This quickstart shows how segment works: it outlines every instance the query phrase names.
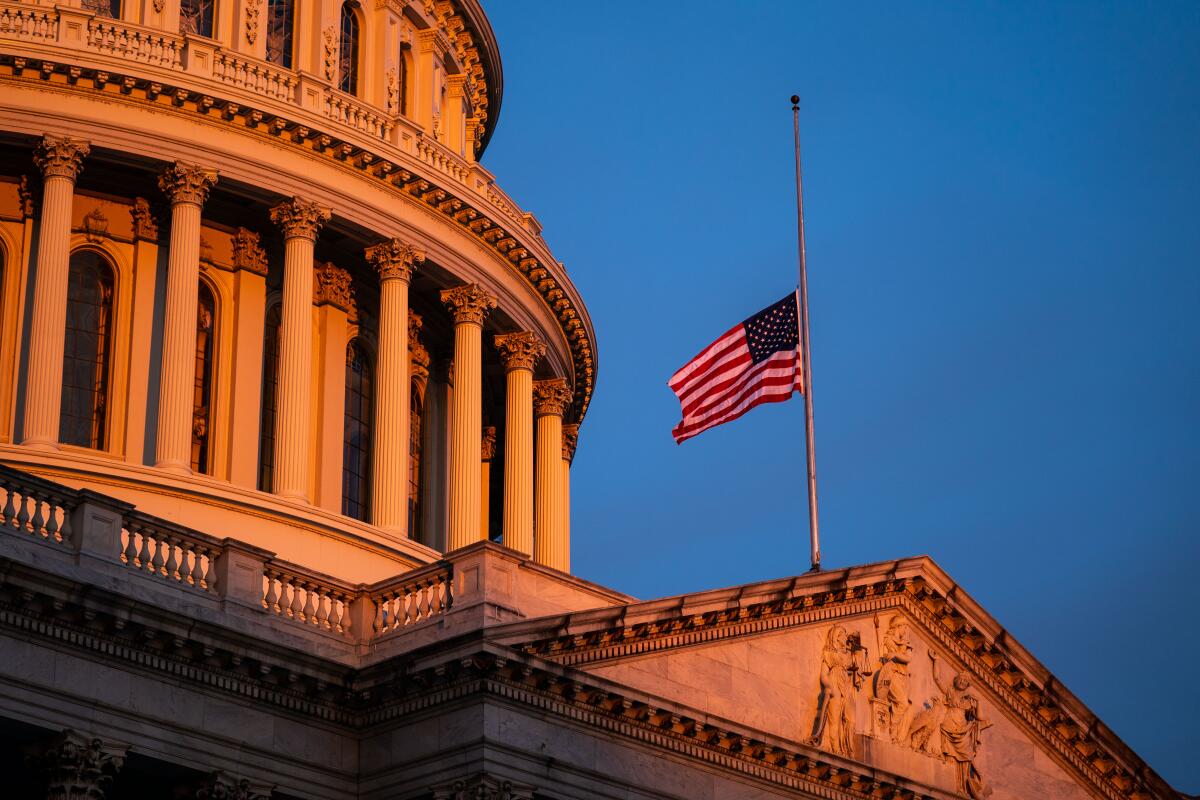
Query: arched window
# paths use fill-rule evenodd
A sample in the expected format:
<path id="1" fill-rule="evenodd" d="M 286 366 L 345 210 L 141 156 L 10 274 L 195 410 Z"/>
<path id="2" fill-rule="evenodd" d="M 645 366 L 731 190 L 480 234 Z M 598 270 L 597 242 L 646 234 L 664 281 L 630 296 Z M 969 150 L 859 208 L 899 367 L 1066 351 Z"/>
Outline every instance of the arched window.
<path id="1" fill-rule="evenodd" d="M 409 60 L 411 56 L 407 48 L 402 48 L 398 62 L 398 79 L 397 83 L 398 99 L 398 109 L 400 114 L 407 116 L 408 112 L 409 72 L 410 71 Z"/>
<path id="2" fill-rule="evenodd" d="M 120 0 L 82 0 L 82 8 L 87 11 L 92 11 L 99 17 L 104 17 L 120 19 L 121 15 L 121 4 Z"/>
<path id="3" fill-rule="evenodd" d="M 191 467 L 194 472 L 211 474 L 210 448 L 213 359 L 213 343 L 215 336 L 215 321 L 216 305 L 213 293 L 205 283 L 201 281 L 198 292 L 197 336 L 195 359 L 194 400 L 191 459 Z"/>
<path id="4" fill-rule="evenodd" d="M 214 29 L 213 25 L 215 6 L 215 0 L 180 0 L 179 32 L 183 34 L 193 34 L 204 37 L 212 38 Z"/>
<path id="5" fill-rule="evenodd" d="M 358 88 L 358 76 L 360 25 L 358 13 L 352 3 L 344 2 L 341 8 L 341 18 L 339 48 L 339 68 L 338 87 L 341 91 L 356 95 Z"/>
<path id="6" fill-rule="evenodd" d="M 369 520 L 373 384 L 373 371 L 369 356 L 357 339 L 348 344 L 346 359 L 343 468 L 343 491 L 342 510 L 344 515 L 365 521 Z"/>
<path id="7" fill-rule="evenodd" d="M 263 354 L 263 378 L 260 405 L 261 409 L 258 488 L 262 491 L 272 492 L 274 457 L 275 427 L 277 406 L 278 368 L 282 314 L 280 304 L 274 304 L 268 311 L 265 318 Z"/>
<path id="8" fill-rule="evenodd" d="M 109 364 L 111 360 L 114 272 L 107 260 L 94 251 L 85 250 L 74 253 L 70 258 L 59 437 L 60 442 L 103 450 L 106 444 L 106 434 Z"/>
<path id="9" fill-rule="evenodd" d="M 420 541 L 422 537 L 421 512 L 422 467 L 423 397 L 415 381 L 412 386 L 410 402 L 410 469 L 408 495 L 409 529 L 409 538 Z"/>
<path id="10" fill-rule="evenodd" d="M 268 0 L 268 17 L 266 31 L 266 57 L 268 61 L 289 69 L 292 67 L 293 49 L 294 0 Z"/>

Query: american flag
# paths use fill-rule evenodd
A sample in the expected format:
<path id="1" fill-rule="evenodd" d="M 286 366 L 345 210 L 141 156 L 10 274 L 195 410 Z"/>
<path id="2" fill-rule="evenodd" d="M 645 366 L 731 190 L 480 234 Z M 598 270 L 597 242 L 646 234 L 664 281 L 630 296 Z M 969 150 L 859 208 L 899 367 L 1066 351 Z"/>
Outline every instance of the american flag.
<path id="1" fill-rule="evenodd" d="M 785 401 L 795 391 L 804 392 L 802 360 L 796 293 L 792 293 L 731 329 L 703 350 L 672 376 L 668 384 L 678 397 L 682 407 L 682 419 L 671 432 L 678 444 L 708 429 L 735 419 L 761 403 Z"/>

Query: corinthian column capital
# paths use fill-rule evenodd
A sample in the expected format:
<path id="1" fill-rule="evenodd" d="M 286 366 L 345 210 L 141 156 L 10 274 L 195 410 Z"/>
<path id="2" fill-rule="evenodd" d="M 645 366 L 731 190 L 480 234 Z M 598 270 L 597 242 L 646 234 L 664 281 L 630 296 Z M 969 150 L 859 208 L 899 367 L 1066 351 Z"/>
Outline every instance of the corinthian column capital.
<path id="1" fill-rule="evenodd" d="M 210 190 L 217 180 L 217 171 L 177 161 L 165 169 L 158 179 L 159 188 L 173 204 L 188 203 L 201 206 L 206 202 Z"/>
<path id="2" fill-rule="evenodd" d="M 562 457 L 564 461 L 571 462 L 573 458 L 577 445 L 579 424 L 564 424 L 562 427 Z"/>
<path id="3" fill-rule="evenodd" d="M 496 297 L 490 294 L 477 284 L 468 284 L 441 291 L 441 301 L 451 310 L 455 324 L 468 323 L 482 325 L 483 320 L 489 310 L 495 308 L 498 302 Z"/>
<path id="4" fill-rule="evenodd" d="M 517 369 L 525 369 L 532 370 L 535 363 L 545 354 L 546 348 L 545 344 L 537 338 L 533 332 L 523 331 L 498 335 L 494 338 L 494 342 L 506 371 Z"/>
<path id="5" fill-rule="evenodd" d="M 533 395 L 534 411 L 536 416 L 552 415 L 561 417 L 572 400 L 573 394 L 565 379 L 561 378 L 535 381 L 533 385 Z"/>
<path id="6" fill-rule="evenodd" d="M 352 278 L 349 272 L 329 262 L 314 266 L 313 293 L 313 304 L 319 306 L 329 304 L 345 312 L 352 318 L 357 314 Z"/>
<path id="7" fill-rule="evenodd" d="M 47 789 L 46 796 L 55 800 L 82 797 L 103 797 L 104 788 L 120 769 L 123 763 L 127 747 L 106 744 L 98 738 L 90 738 L 71 730 L 65 730 L 50 740 L 36 757 L 36 762 L 41 766 L 46 778 Z"/>
<path id="8" fill-rule="evenodd" d="M 296 238 L 304 238 L 314 242 L 321 226 L 331 218 L 331 210 L 314 202 L 297 197 L 293 198 L 271 209 L 270 214 L 271 221 L 281 229 L 287 239 Z"/>
<path id="9" fill-rule="evenodd" d="M 82 160 L 91 152 L 88 142 L 67 137 L 55 137 L 46 135 L 33 154 L 33 161 L 42 172 L 44 177 L 63 177 L 74 180 L 82 167 Z"/>
<path id="10" fill-rule="evenodd" d="M 425 261 L 426 256 L 424 251 L 399 239 L 394 238 L 365 249 L 365 257 L 378 273 L 381 282 L 397 278 L 406 282 L 410 281 L 413 270 Z"/>

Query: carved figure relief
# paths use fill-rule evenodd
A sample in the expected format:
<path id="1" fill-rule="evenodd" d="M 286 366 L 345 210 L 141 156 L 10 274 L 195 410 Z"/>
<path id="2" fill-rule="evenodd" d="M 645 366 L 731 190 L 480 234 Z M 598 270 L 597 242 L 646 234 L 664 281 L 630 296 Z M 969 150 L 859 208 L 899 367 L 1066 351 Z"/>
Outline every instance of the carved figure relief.
<path id="1" fill-rule="evenodd" d="M 335 45 L 335 33 L 333 27 L 327 27 L 323 33 L 323 66 L 324 76 L 326 80 L 331 81 L 334 79 L 334 71 L 337 59 L 337 49 Z"/>
<path id="2" fill-rule="evenodd" d="M 246 5 L 245 20 L 246 39 L 249 44 L 254 44 L 257 39 L 259 23 L 260 5 L 259 0 L 249 0 Z"/>
<path id="3" fill-rule="evenodd" d="M 975 800 L 981 800 L 992 794 L 992 789 L 985 784 L 974 762 L 980 743 L 980 734 L 992 724 L 981 717 L 978 697 L 973 694 L 971 679 L 965 671 L 957 673 L 950 682 L 944 682 L 939 670 L 939 657 L 931 649 L 930 654 L 933 679 L 943 696 L 931 701 L 926 709 L 917 715 L 912 725 L 909 742 L 914 751 L 956 763 L 957 769 L 957 788 L 960 793 Z"/>
<path id="4" fill-rule="evenodd" d="M 27 175 L 21 175 L 19 180 L 18 189 L 18 194 L 21 211 L 24 219 L 32 218 L 35 213 L 36 199 L 35 190 Z"/>
<path id="5" fill-rule="evenodd" d="M 875 676 L 871 702 L 872 708 L 872 735 L 899 744 L 907 743 L 913 715 L 913 709 L 909 691 L 909 665 L 913 648 L 909 643 L 909 629 L 907 621 L 901 614 L 897 613 L 881 620 L 878 615 L 874 618 L 881 666 Z"/>
<path id="6" fill-rule="evenodd" d="M 133 224 L 133 231 L 135 238 L 151 241 L 156 241 L 158 237 L 158 226 L 149 203 L 145 198 L 137 197 L 130 211 Z"/>
<path id="7" fill-rule="evenodd" d="M 108 228 L 108 219 L 103 213 L 98 205 L 83 218 L 83 227 L 85 232 L 85 236 L 90 242 L 97 243 L 101 241 L 107 234 Z"/>
<path id="8" fill-rule="evenodd" d="M 839 624 L 829 629 L 822 653 L 820 676 L 820 694 L 813 733 L 807 743 L 831 753 L 849 757 L 854 756 L 855 710 L 855 695 L 871 672 L 865 668 L 869 661 L 869 655 L 858 633 L 849 633 Z"/>

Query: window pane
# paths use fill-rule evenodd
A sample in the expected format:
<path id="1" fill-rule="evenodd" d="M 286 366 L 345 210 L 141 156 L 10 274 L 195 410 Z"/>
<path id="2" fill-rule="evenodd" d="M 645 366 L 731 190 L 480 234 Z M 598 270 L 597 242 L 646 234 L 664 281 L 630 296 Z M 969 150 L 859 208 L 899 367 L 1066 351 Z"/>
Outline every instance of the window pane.
<path id="1" fill-rule="evenodd" d="M 264 335 L 263 356 L 263 380 L 261 396 L 260 439 L 258 488 L 262 491 L 271 492 L 273 487 L 274 450 L 278 379 L 278 364 L 280 345 L 281 308 L 278 304 L 271 307 L 266 315 Z"/>
<path id="2" fill-rule="evenodd" d="M 91 251 L 82 251 L 73 255 L 70 260 L 62 387 L 59 440 L 64 443 L 99 449 L 105 448 L 107 386 L 111 344 L 113 287 L 114 279 L 112 269 L 102 257 Z"/>
<path id="3" fill-rule="evenodd" d="M 373 376 L 370 362 L 363 348 L 356 342 L 351 342 L 347 350 L 345 408 L 345 431 L 343 461 L 343 514 L 364 521 L 369 520 L 370 475 L 371 463 L 371 432 L 373 389 Z"/>
<path id="4" fill-rule="evenodd" d="M 180 7 L 179 32 L 185 34 L 189 33 L 209 38 L 213 37 L 213 25 L 215 0 L 181 0 Z"/>
<path id="5" fill-rule="evenodd" d="M 293 35 L 293 0 L 268 0 L 268 16 L 266 38 L 266 56 L 268 61 L 290 69 L 292 65 Z"/>
<path id="6" fill-rule="evenodd" d="M 357 76 L 359 37 L 359 23 L 357 15 L 349 3 L 343 3 L 341 11 L 341 33 L 339 45 L 339 87 L 342 91 L 353 94 L 357 92 Z"/>

